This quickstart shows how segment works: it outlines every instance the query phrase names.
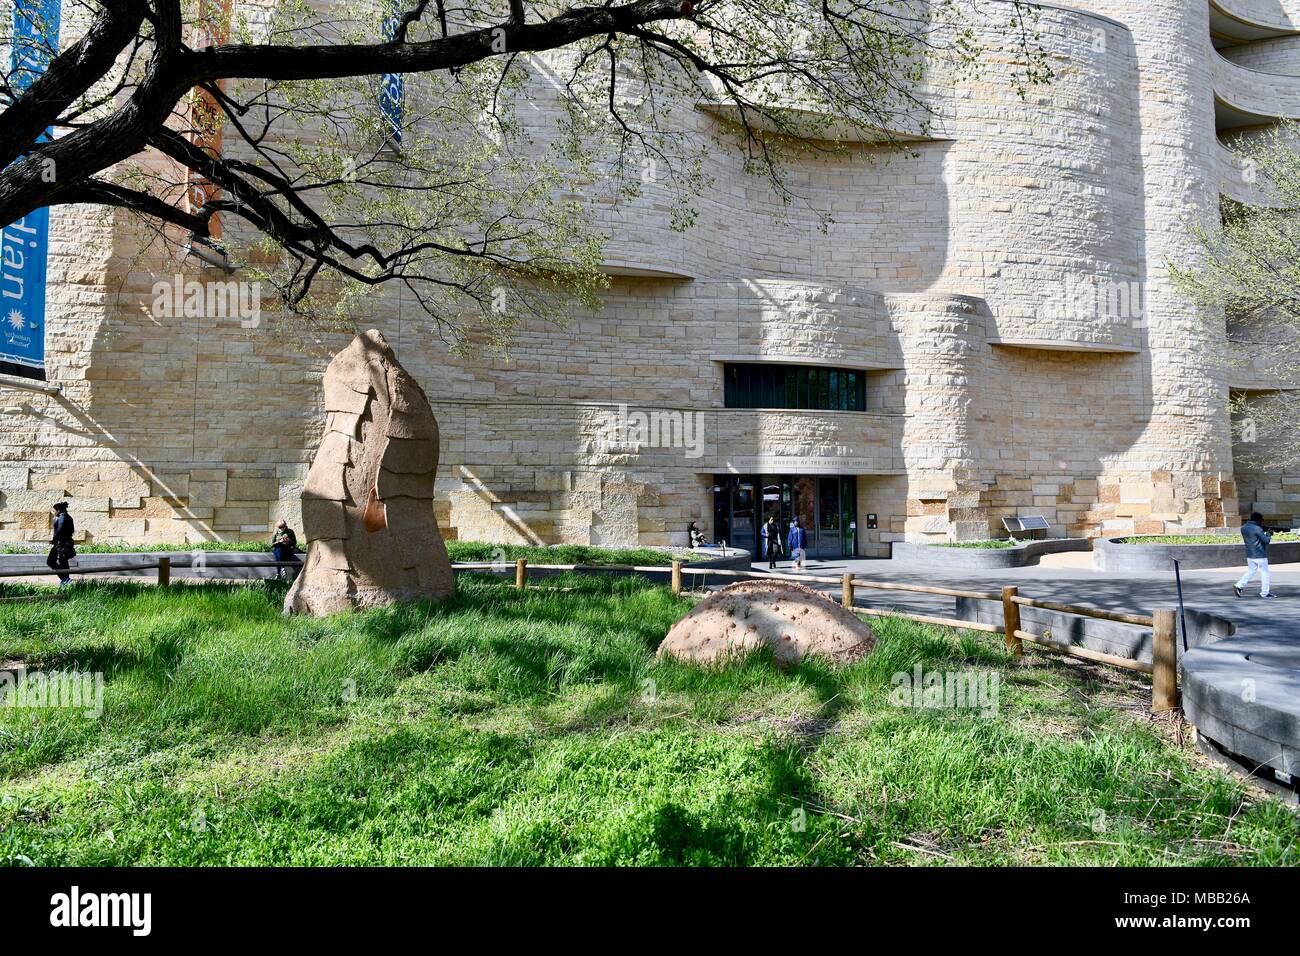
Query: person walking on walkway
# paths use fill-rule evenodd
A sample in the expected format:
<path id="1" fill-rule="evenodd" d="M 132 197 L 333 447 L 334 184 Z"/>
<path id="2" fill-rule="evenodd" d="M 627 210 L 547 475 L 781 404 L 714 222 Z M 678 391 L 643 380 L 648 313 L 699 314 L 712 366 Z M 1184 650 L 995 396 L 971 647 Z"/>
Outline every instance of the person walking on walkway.
<path id="1" fill-rule="evenodd" d="M 75 529 L 75 523 L 68 510 L 68 503 L 58 502 L 51 506 L 51 515 L 53 519 L 52 547 L 47 558 L 47 566 L 54 570 L 67 570 L 70 566 L 70 560 L 76 556 L 73 540 Z M 70 575 L 59 574 L 60 587 L 65 587 L 71 584 Z"/>
<path id="2" fill-rule="evenodd" d="M 791 527 L 788 535 L 787 544 L 794 562 L 793 569 L 797 571 L 803 570 L 803 563 L 806 556 L 807 540 L 807 533 L 803 526 L 800 518 L 796 518 L 794 523 Z"/>
<path id="3" fill-rule="evenodd" d="M 1247 560 L 1247 570 L 1233 587 L 1236 597 L 1242 597 L 1244 589 L 1257 572 L 1260 576 L 1260 598 L 1273 598 L 1268 558 L 1268 547 L 1271 542 L 1273 531 L 1263 526 L 1263 515 L 1255 511 L 1242 527 L 1241 532 L 1245 544 Z"/>
<path id="4" fill-rule="evenodd" d="M 778 558 L 784 553 L 781 539 L 780 526 L 775 515 L 771 515 L 762 527 L 761 534 L 765 547 L 766 555 L 769 561 L 769 569 L 776 569 Z"/>

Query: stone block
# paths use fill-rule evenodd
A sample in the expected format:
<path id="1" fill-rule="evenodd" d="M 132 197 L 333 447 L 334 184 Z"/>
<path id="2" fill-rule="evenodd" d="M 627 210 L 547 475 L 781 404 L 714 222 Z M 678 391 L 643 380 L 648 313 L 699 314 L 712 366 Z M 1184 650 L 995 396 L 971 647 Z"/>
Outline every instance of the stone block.
<path id="1" fill-rule="evenodd" d="M 217 507 L 212 522 L 214 529 L 235 531 L 244 526 L 256 524 L 260 527 L 266 527 L 268 522 L 268 510 L 264 507 L 259 508 L 241 507 Z"/>
<path id="2" fill-rule="evenodd" d="M 279 498 L 280 484 L 276 478 L 252 478 L 230 477 L 227 482 L 226 489 L 226 500 L 232 502 L 272 501 Z"/>
<path id="3" fill-rule="evenodd" d="M 78 513 L 108 513 L 111 506 L 109 498 L 105 497 L 79 497 L 75 496 L 68 499 L 69 509 L 74 515 L 76 521 Z"/>
<path id="4" fill-rule="evenodd" d="M 45 491 L 7 491 L 0 494 L 0 507 L 6 511 L 17 512 L 46 512 L 54 502 L 60 499 Z"/>
<path id="5" fill-rule="evenodd" d="M 149 496 L 174 500 L 182 499 L 188 497 L 190 478 L 189 473 L 181 474 L 154 475 L 150 482 Z"/>
<path id="6" fill-rule="evenodd" d="M 18 514 L 18 525 L 21 530 L 28 531 L 44 531 L 52 528 L 52 520 L 48 512 L 24 512 Z"/>
<path id="7" fill-rule="evenodd" d="M 1120 486 L 1120 501 L 1127 503 L 1150 502 L 1156 492 L 1153 482 L 1146 482 L 1122 482 Z"/>
<path id="8" fill-rule="evenodd" d="M 221 482 L 197 480 L 191 480 L 189 487 L 189 500 L 192 505 L 196 504 L 207 506 L 224 506 L 226 502 L 226 483 L 223 479 Z"/>
<path id="9" fill-rule="evenodd" d="M 190 481 L 203 482 L 207 483 L 218 482 L 225 483 L 228 477 L 228 472 L 224 469 L 192 469 L 189 474 Z"/>
<path id="10" fill-rule="evenodd" d="M 534 475 L 534 486 L 536 491 L 561 492 L 569 492 L 571 484 L 571 473 L 566 471 L 538 471 Z"/>
<path id="11" fill-rule="evenodd" d="M 905 532 L 909 537 L 915 534 L 946 534 L 948 530 L 948 522 L 945 516 L 926 516 L 924 517 L 909 517 L 905 523 Z"/>
<path id="12" fill-rule="evenodd" d="M 170 518 L 175 512 L 173 505 L 167 499 L 160 497 L 150 497 L 143 499 L 145 518 L 155 519 Z"/>

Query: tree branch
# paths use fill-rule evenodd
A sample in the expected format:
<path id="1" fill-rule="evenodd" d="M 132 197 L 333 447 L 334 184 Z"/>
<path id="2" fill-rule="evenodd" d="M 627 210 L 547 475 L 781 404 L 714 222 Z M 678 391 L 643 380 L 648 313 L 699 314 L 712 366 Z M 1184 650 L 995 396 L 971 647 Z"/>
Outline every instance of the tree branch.
<path id="1" fill-rule="evenodd" d="M 0 169 L 29 150 L 46 129 L 54 125 L 64 110 L 108 72 L 117 57 L 131 42 L 143 21 L 145 5 L 139 0 L 103 0 L 103 7 L 91 23 L 86 35 L 52 60 L 48 68 L 3 114 L 4 121 L 0 126 Z"/>

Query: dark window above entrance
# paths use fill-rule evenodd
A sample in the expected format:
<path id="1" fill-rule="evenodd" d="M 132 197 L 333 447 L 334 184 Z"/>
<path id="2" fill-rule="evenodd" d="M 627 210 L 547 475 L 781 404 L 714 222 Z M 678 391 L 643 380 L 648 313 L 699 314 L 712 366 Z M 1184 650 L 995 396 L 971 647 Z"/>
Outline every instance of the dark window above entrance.
<path id="1" fill-rule="evenodd" d="M 725 363 L 724 368 L 725 406 L 729 408 L 773 408 L 854 411 L 864 411 L 866 407 L 866 373 L 860 370 L 757 363 Z"/>

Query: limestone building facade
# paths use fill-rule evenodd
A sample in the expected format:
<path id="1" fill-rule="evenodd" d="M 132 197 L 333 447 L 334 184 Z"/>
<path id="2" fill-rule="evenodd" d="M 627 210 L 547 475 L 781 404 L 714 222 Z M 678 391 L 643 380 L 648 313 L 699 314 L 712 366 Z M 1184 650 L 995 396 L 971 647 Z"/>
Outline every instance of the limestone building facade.
<path id="1" fill-rule="evenodd" d="M 605 306 L 562 327 L 522 326 L 508 355 L 452 355 L 415 320 L 413 303 L 391 300 L 357 322 L 380 328 L 427 393 L 440 423 L 439 519 L 448 537 L 499 542 L 683 545 L 690 520 L 710 538 L 753 547 L 756 523 L 769 511 L 805 519 L 817 554 L 887 555 L 892 541 L 961 541 L 1003 536 L 1002 517 L 1041 513 L 1057 535 L 1094 536 L 1232 528 L 1254 507 L 1278 522 L 1300 518 L 1300 476 L 1238 472 L 1228 411 L 1229 391 L 1267 391 L 1212 317 L 1201 316 L 1171 288 L 1166 266 L 1197 255 L 1189 224 L 1217 218 L 1222 196 L 1251 202 L 1254 186 L 1230 149 L 1233 139 L 1300 112 L 1300 0 L 1086 0 L 1038 6 L 1037 28 L 1056 77 L 1020 98 L 1009 79 L 1010 58 L 994 56 L 976 78 L 928 91 L 938 120 L 905 154 L 865 141 L 788 165 L 792 188 L 835 219 L 826 233 L 797 207 L 774 219 L 780 201 L 723 149 L 709 154 L 711 187 L 690 230 L 671 232 L 658 191 L 592 212 L 609 233 Z M 322 359 L 281 348 L 234 318 L 194 317 L 161 323 L 143 307 L 159 274 L 215 278 L 197 262 L 142 259 L 118 217 L 74 207 L 52 214 L 46 341 L 50 390 L 0 387 L 0 540 L 45 540 L 51 500 L 69 499 L 83 534 L 94 540 L 149 541 L 262 538 L 281 516 L 296 524 L 303 479 L 320 436 Z M 703 136 L 725 118 L 687 103 L 677 114 Z M 980 38 L 997 54 L 999 36 Z"/>

